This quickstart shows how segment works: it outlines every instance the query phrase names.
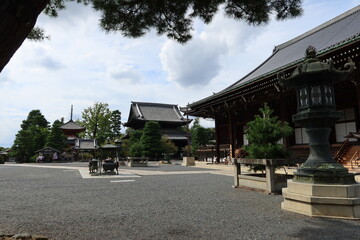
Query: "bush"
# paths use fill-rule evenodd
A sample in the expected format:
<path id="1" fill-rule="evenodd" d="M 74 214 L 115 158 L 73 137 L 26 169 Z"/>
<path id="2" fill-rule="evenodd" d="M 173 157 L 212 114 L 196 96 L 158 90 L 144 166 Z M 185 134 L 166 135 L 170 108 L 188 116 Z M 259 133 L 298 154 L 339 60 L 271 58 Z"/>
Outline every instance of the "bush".
<path id="1" fill-rule="evenodd" d="M 141 143 L 140 142 L 136 142 L 134 143 L 130 146 L 130 148 L 129 153 L 131 157 L 142 157 L 143 148 Z"/>
<path id="2" fill-rule="evenodd" d="M 182 150 L 183 152 L 183 156 L 186 157 L 190 157 L 192 154 L 191 155 L 192 151 L 192 146 L 190 145 L 185 146 Z"/>

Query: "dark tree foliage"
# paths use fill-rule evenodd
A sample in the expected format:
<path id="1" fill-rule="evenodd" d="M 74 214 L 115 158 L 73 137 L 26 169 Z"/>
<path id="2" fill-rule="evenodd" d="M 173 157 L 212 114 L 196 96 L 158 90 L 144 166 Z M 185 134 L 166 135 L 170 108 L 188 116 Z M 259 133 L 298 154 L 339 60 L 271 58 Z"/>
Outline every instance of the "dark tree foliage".
<path id="1" fill-rule="evenodd" d="M 152 121 L 148 121 L 150 122 L 146 122 L 140 141 L 140 142 L 142 146 L 142 150 L 143 156 L 148 157 L 152 159 L 157 159 L 160 157 L 162 149 L 161 145 L 161 141 L 160 126 L 158 122 Z"/>
<path id="2" fill-rule="evenodd" d="M 142 134 L 142 130 L 134 130 L 130 128 L 129 127 L 126 131 L 126 135 L 129 137 L 127 139 L 123 140 L 122 145 L 122 154 L 125 156 L 131 157 L 135 157 L 136 156 L 131 154 L 134 154 L 131 150 L 132 145 L 136 143 L 140 143 L 140 141 Z M 140 151 L 140 157 L 142 154 L 142 149 L 138 151 Z M 137 151 L 136 154 L 137 155 L 138 155 Z M 133 151 L 135 151 L 134 149 Z"/>
<path id="3" fill-rule="evenodd" d="M 151 1 L 143 0 L 125 0 L 121 1 L 93 0 L 93 5 L 95 9 L 102 12 L 101 27 L 107 31 L 120 31 L 124 36 L 133 37 L 138 37 L 143 35 L 151 29 L 155 29 L 159 35 L 166 34 L 168 38 L 172 38 L 182 43 L 184 43 L 191 39 L 191 33 L 193 21 L 196 17 L 205 23 L 209 23 L 220 8 L 224 6 L 226 15 L 237 20 L 243 20 L 251 24 L 257 25 L 269 22 L 271 13 L 275 13 L 277 20 L 299 16 L 301 13 L 301 0 L 223 0 L 155 0 Z"/>
<path id="4" fill-rule="evenodd" d="M 45 118 L 40 111 L 41 110 L 32 110 L 28 115 L 27 119 L 22 121 L 21 128 L 23 129 L 27 129 L 31 126 L 36 126 L 41 127 L 48 128 L 49 124 L 49 123 Z"/>
<path id="5" fill-rule="evenodd" d="M 170 38 L 174 39 L 181 43 L 184 43 L 191 39 L 191 32 L 195 18 L 199 19 L 205 23 L 210 23 L 216 13 L 222 8 L 224 8 L 226 16 L 255 25 L 266 23 L 270 20 L 270 15 L 275 14 L 277 20 L 296 17 L 301 15 L 302 11 L 301 4 L 302 0 L 183 0 L 0 0 L 0 73 L 16 51 L 22 44 L 26 37 L 37 40 L 47 38 L 42 30 L 38 27 L 34 28 L 38 15 L 42 12 L 50 16 L 57 17 L 58 11 L 66 7 L 66 3 L 70 1 L 75 1 L 79 3 L 88 4 L 101 13 L 100 25 L 106 31 L 112 31 L 119 32 L 128 37 L 141 37 L 153 28 L 160 35 L 165 35 Z"/>
<path id="6" fill-rule="evenodd" d="M 51 128 L 49 136 L 47 140 L 46 146 L 49 147 L 51 147 L 61 152 L 63 151 L 66 145 L 66 141 L 67 137 L 63 134 L 63 132 L 60 127 L 64 124 L 64 123 L 58 120 L 55 120 Z"/>
<path id="7" fill-rule="evenodd" d="M 21 126 L 21 130 L 17 133 L 15 138 L 13 148 L 12 155 L 18 157 L 22 161 L 29 161 L 31 156 L 35 155 L 35 151 L 40 149 L 44 147 L 49 134 L 49 126 L 48 128 L 49 123 L 41 113 L 40 110 L 32 110 L 28 115 L 27 119 L 22 122 Z"/>
<path id="8" fill-rule="evenodd" d="M 111 112 L 110 124 L 111 132 L 111 137 L 113 140 L 117 139 L 121 137 L 121 112 L 119 110 L 115 110 Z"/>

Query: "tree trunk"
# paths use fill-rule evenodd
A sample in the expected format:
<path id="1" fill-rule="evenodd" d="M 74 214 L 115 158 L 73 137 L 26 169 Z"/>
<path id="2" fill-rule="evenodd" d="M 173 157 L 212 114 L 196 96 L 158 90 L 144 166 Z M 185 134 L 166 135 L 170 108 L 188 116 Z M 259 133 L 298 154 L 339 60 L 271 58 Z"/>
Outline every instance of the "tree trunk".
<path id="1" fill-rule="evenodd" d="M 35 25 L 38 16 L 44 9 L 49 2 L 49 0 L 1 0 L 0 5 L 0 73 L 6 65 L 17 50 L 21 45 Z"/>

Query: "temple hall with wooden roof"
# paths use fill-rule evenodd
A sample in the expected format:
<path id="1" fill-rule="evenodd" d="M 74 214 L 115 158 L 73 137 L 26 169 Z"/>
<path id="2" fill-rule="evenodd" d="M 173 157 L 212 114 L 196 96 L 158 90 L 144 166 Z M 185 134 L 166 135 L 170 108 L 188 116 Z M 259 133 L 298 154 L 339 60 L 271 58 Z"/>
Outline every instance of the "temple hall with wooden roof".
<path id="1" fill-rule="evenodd" d="M 166 136 L 170 140 L 175 143 L 177 147 L 181 148 L 187 145 L 188 138 L 186 132 L 180 129 L 183 125 L 184 126 L 191 121 L 184 118 L 177 105 L 173 104 L 156 103 L 144 102 L 131 102 L 128 120 L 124 125 L 124 126 L 132 128 L 136 130 L 144 128 L 146 122 L 151 121 L 155 121 L 159 123 L 162 136 Z"/>
<path id="2" fill-rule="evenodd" d="M 244 132 L 248 122 L 254 119 L 254 115 L 259 114 L 258 110 L 266 101 L 280 120 L 289 122 L 294 129 L 294 134 L 283 140 L 283 144 L 293 153 L 291 157 L 302 158 L 309 155 L 308 138 L 303 128 L 292 123 L 292 116 L 297 112 L 297 98 L 295 90 L 282 87 L 277 76 L 280 72 L 284 73 L 285 77 L 289 77 L 297 66 L 304 61 L 306 48 L 311 45 L 317 49 L 317 58 L 322 60 L 333 59 L 335 69 L 344 69 L 344 65 L 351 60 L 355 65 L 355 70 L 345 81 L 338 83 L 334 86 L 334 92 L 337 109 L 344 113 L 342 118 L 338 120 L 332 130 L 330 137 L 331 149 L 335 158 L 354 171 L 359 170 L 355 161 L 360 158 L 359 134 L 350 134 L 359 132 L 360 126 L 360 74 L 359 70 L 360 64 L 360 5 L 295 38 L 276 46 L 270 56 L 255 69 L 230 86 L 210 96 L 192 103 L 187 106 L 185 113 L 192 116 L 215 119 L 217 156 L 221 156 L 219 145 L 228 144 L 232 158 L 236 157 L 237 150 L 248 143 Z"/>

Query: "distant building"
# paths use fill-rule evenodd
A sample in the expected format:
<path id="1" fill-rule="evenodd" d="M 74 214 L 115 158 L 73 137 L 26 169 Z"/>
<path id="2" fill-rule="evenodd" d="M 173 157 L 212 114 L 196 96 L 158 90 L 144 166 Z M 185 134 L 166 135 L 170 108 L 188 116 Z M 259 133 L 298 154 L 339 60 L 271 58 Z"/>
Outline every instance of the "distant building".
<path id="1" fill-rule="evenodd" d="M 138 102 L 131 102 L 130 111 L 128 121 L 123 125 L 136 130 L 144 128 L 146 122 L 151 121 L 155 121 L 159 123 L 161 130 L 161 134 L 169 139 L 175 143 L 175 145 L 181 148 L 187 145 L 188 138 L 186 132 L 180 129 L 181 127 L 186 125 L 186 124 L 191 121 L 184 118 L 177 105 L 171 104 L 156 103 Z"/>
<path id="2" fill-rule="evenodd" d="M 67 137 L 67 144 L 73 146 L 75 145 L 75 141 L 78 136 L 78 134 L 84 131 L 85 131 L 86 128 L 79 125 L 72 120 L 73 110 L 73 106 L 71 106 L 71 116 L 69 121 L 60 127 L 60 128 Z"/>
<path id="3" fill-rule="evenodd" d="M 95 139 L 84 139 L 78 138 L 78 134 L 86 130 L 86 128 L 81 126 L 73 121 L 72 117 L 73 115 L 73 106 L 71 106 L 71 116 L 69 121 L 60 127 L 65 135 L 67 136 L 67 143 L 69 148 L 71 148 L 70 152 L 63 153 L 63 157 L 68 160 L 75 160 L 75 161 L 79 160 L 79 154 L 82 152 L 89 152 L 93 153 L 99 148 L 97 144 L 97 140 Z"/>

